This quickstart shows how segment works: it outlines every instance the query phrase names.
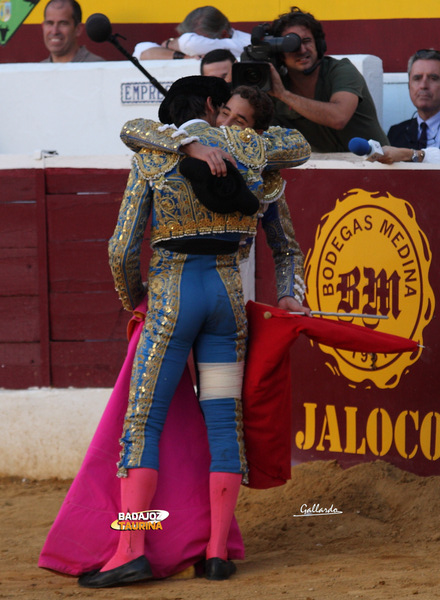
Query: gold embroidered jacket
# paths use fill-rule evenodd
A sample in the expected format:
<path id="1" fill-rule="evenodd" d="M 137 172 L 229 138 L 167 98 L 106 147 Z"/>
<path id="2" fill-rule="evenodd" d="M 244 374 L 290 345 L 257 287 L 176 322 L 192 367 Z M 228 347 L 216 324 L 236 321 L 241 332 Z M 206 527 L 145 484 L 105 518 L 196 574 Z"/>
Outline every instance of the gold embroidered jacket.
<path id="1" fill-rule="evenodd" d="M 196 198 L 188 181 L 180 175 L 179 168 L 180 155 L 178 149 L 182 143 L 196 139 L 205 144 L 221 147 L 235 157 L 238 167 L 252 192 L 263 202 L 265 195 L 262 174 L 263 169 L 277 169 L 294 166 L 305 162 L 310 154 L 310 147 L 301 134 L 295 130 L 271 128 L 271 133 L 263 138 L 250 129 L 242 131 L 238 128 L 213 128 L 203 121 L 190 122 L 182 131 L 147 120 L 139 119 L 125 124 L 120 137 L 135 153 L 115 231 L 109 243 L 110 263 L 116 287 L 125 308 L 130 311 L 139 303 L 145 293 L 140 274 L 140 249 L 147 222 L 151 212 L 151 245 L 166 240 L 185 237 L 220 236 L 224 239 L 238 239 L 244 236 L 255 236 L 258 216 L 246 216 L 238 212 L 224 215 L 207 210 Z"/>

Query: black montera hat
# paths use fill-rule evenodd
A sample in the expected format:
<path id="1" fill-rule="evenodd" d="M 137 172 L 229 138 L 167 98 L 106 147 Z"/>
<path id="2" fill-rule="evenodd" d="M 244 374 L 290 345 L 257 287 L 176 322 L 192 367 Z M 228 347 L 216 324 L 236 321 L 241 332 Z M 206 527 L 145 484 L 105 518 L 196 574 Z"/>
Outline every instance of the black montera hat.
<path id="1" fill-rule="evenodd" d="M 233 166 L 229 161 L 225 160 L 227 171 L 227 176 L 213 176 L 207 163 L 198 159 L 190 157 L 185 157 L 180 164 L 180 173 L 190 181 L 195 194 L 200 202 L 211 211 L 223 214 L 231 213 L 238 211 L 248 216 L 255 214 L 259 207 L 259 201 L 255 195 L 248 189 L 244 179 L 238 169 Z"/>
<path id="2" fill-rule="evenodd" d="M 167 124 L 172 122 L 169 111 L 169 107 L 174 98 L 180 95 L 188 95 L 199 96 L 206 99 L 211 97 L 217 107 L 229 100 L 231 93 L 228 84 L 222 79 L 218 77 L 202 76 L 189 76 L 178 79 L 172 84 L 159 108 L 159 118 L 162 123 Z"/>

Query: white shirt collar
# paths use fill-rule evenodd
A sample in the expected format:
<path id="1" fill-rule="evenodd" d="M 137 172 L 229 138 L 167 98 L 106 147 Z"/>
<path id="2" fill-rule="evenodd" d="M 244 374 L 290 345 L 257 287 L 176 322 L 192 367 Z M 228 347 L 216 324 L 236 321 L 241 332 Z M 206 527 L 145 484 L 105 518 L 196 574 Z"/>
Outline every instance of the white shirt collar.
<path id="1" fill-rule="evenodd" d="M 190 125 L 194 123 L 198 123 L 200 122 L 210 124 L 205 120 L 200 118 L 197 118 L 189 120 L 181 125 L 180 128 L 183 129 L 189 125 Z"/>
<path id="2" fill-rule="evenodd" d="M 426 122 L 429 128 L 433 129 L 434 128 L 438 125 L 440 124 L 440 111 L 425 121 L 417 114 L 417 120 L 419 127 L 422 122 Z"/>

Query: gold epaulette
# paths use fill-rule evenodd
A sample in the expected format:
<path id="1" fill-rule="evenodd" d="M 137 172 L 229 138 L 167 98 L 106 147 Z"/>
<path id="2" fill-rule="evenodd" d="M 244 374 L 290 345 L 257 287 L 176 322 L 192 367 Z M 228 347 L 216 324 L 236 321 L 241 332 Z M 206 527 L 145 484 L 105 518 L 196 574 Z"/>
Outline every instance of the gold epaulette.
<path id="1" fill-rule="evenodd" d="M 138 167 L 140 176 L 149 181 L 154 182 L 160 187 L 160 177 L 164 178 L 177 164 L 181 155 L 146 149 L 142 149 L 134 156 L 134 160 Z"/>
<path id="2" fill-rule="evenodd" d="M 147 119 L 135 119 L 124 124 L 120 135 L 121 139 L 129 148 L 135 152 L 139 152 L 143 148 L 150 150 L 156 148 L 171 151 L 174 153 L 179 153 L 179 148 L 182 142 L 188 137 L 185 131 L 178 130 L 174 125 L 166 125 Z"/>
<path id="3" fill-rule="evenodd" d="M 276 126 L 272 126 L 261 135 L 264 140 L 267 158 L 270 169 L 280 169 L 294 167 L 305 163 L 310 157 L 311 149 L 309 144 L 302 134 L 297 129 L 286 129 Z"/>
<path id="4" fill-rule="evenodd" d="M 239 162 L 251 169 L 259 170 L 266 165 L 266 159 L 265 146 L 262 137 L 256 133 L 253 129 L 249 128 L 242 130 L 236 126 L 230 127 L 221 127 L 227 141 L 229 151 Z"/>

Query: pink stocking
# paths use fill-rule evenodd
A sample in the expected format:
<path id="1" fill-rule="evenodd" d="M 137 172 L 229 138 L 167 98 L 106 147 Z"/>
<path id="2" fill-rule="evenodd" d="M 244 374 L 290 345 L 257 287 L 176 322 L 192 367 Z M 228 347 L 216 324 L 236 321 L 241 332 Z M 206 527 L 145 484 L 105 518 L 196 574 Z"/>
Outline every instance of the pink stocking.
<path id="1" fill-rule="evenodd" d="M 242 478 L 242 474 L 230 473 L 212 472 L 210 475 L 210 494 L 211 516 L 211 534 L 206 553 L 206 558 L 208 559 L 217 557 L 225 560 L 228 558 L 227 553 L 227 540 L 232 520 L 238 497 Z"/>
<path id="2" fill-rule="evenodd" d="M 128 476 L 125 478 L 121 478 L 121 512 L 128 513 L 139 512 L 144 511 L 149 509 L 156 490 L 158 475 L 156 470 L 148 468 L 134 468 L 128 470 Z M 118 546 L 116 552 L 110 560 L 102 567 L 101 571 L 106 571 L 120 566 L 143 555 L 144 553 L 144 542 L 145 530 L 121 531 Z"/>

